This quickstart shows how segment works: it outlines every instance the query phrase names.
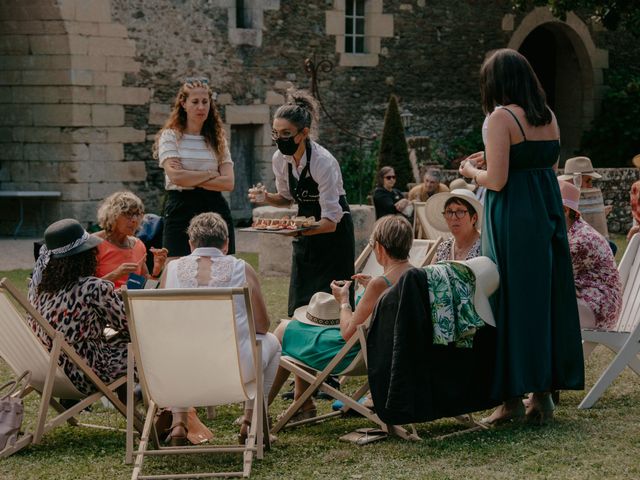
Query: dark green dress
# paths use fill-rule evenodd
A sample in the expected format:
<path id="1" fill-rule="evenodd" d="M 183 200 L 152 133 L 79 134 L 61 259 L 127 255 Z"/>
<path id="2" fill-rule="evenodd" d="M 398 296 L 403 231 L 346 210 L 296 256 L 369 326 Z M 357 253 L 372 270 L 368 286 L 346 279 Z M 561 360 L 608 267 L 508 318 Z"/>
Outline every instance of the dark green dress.
<path id="1" fill-rule="evenodd" d="M 497 331 L 497 352 L 495 378 L 492 393 L 493 399 L 502 400 L 532 392 L 545 392 L 562 389 L 584 389 L 584 369 L 579 321 L 571 261 L 562 202 L 557 179 L 553 167 L 558 158 L 560 146 L 559 141 L 527 141 L 522 127 L 513 113 L 506 109 L 518 124 L 525 140 L 510 147 L 508 181 L 501 191 L 487 191 L 482 239 L 483 254 L 491 258 L 497 264 L 500 275 L 500 288 L 491 298 Z"/>

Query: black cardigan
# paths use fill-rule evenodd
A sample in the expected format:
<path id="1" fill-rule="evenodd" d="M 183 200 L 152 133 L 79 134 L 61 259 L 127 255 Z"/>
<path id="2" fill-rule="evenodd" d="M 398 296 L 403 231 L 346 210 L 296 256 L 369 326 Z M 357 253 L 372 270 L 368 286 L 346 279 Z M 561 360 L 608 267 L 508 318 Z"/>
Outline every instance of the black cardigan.
<path id="1" fill-rule="evenodd" d="M 496 338 L 495 328 L 488 326 L 479 329 L 474 338 L 474 346 L 470 349 L 433 345 L 433 328 L 431 320 L 427 275 L 423 269 L 411 269 L 383 296 L 376 307 L 367 341 L 368 373 L 372 398 L 377 414 L 385 423 L 392 424 L 418 423 L 468 413 L 493 407 L 501 402 L 490 399 L 490 391 L 494 371 Z"/>

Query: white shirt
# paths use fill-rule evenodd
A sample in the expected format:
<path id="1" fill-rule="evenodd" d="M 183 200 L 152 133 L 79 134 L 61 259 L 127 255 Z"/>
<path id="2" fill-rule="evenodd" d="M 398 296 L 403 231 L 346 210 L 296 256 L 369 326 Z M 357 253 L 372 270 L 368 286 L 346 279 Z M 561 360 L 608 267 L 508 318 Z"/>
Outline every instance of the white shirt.
<path id="1" fill-rule="evenodd" d="M 223 158 L 219 159 L 213 150 L 208 147 L 202 135 L 181 134 L 172 129 L 165 129 L 160 136 L 158 147 L 159 164 L 162 168 L 167 158 L 179 158 L 181 162 L 182 166 L 185 170 L 200 171 L 212 170 L 214 172 L 219 173 L 219 165 L 226 163 L 233 164 L 228 147 L 225 145 Z M 196 187 L 183 187 L 173 184 L 165 172 L 165 190 L 191 190 Z"/>
<path id="2" fill-rule="evenodd" d="M 311 140 L 311 165 L 309 170 L 312 178 L 318 184 L 319 196 L 319 201 L 321 209 L 321 218 L 326 218 L 335 223 L 339 223 L 343 215 L 343 210 L 339 203 L 339 197 L 345 194 L 340 167 L 334 156 L 323 147 Z M 284 155 L 277 149 L 272 158 L 272 165 L 275 176 L 277 193 L 289 200 L 293 200 L 289 185 L 288 172 L 288 164 L 293 164 L 292 174 L 298 181 L 307 161 L 307 152 L 304 153 L 297 168 L 293 156 Z"/>

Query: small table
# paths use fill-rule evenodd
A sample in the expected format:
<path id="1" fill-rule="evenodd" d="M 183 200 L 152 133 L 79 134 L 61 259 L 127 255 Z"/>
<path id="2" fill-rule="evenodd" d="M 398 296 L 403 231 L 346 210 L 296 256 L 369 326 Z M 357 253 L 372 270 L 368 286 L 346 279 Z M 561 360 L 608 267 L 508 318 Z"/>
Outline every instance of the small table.
<path id="1" fill-rule="evenodd" d="M 0 198 L 17 198 L 19 201 L 19 220 L 14 230 L 13 236 L 16 237 L 24 221 L 24 207 L 23 202 L 25 198 L 57 198 L 61 197 L 61 192 L 57 191 L 0 191 Z"/>

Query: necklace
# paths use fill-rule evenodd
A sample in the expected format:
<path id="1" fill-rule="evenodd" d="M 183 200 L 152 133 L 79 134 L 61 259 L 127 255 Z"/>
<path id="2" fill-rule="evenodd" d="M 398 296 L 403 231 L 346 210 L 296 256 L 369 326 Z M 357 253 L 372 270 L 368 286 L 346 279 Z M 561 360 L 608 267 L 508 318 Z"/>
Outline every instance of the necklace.
<path id="1" fill-rule="evenodd" d="M 400 266 L 404 264 L 408 263 L 408 260 L 404 260 L 397 263 L 387 271 L 383 271 L 383 275 L 387 276 L 389 274 Z"/>
<path id="2" fill-rule="evenodd" d="M 477 236 L 474 235 L 473 241 L 469 245 L 465 247 L 458 247 L 457 243 L 454 237 L 451 250 L 451 260 L 455 260 L 460 259 L 465 260 L 469 252 L 475 244 L 477 240 Z"/>
<path id="3" fill-rule="evenodd" d="M 118 241 L 114 239 L 111 235 L 107 234 L 106 236 L 105 234 L 105 239 L 114 245 L 120 248 L 127 249 L 131 248 L 131 244 L 130 240 L 128 236 L 125 237 L 124 241 Z"/>

